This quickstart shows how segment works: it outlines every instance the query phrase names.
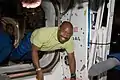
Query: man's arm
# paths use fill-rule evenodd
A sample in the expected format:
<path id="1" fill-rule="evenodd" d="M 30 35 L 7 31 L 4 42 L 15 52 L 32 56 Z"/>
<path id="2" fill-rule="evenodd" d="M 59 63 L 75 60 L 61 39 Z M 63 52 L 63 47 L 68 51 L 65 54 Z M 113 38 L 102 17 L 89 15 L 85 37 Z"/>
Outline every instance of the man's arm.
<path id="1" fill-rule="evenodd" d="M 32 46 L 32 58 L 34 66 L 36 70 L 36 76 L 37 80 L 44 80 L 43 74 L 41 69 L 40 66 L 38 54 L 38 50 L 39 50 L 37 46 L 33 45 Z"/>
<path id="2" fill-rule="evenodd" d="M 76 63 L 75 59 L 74 52 L 72 53 L 68 53 L 68 61 L 70 69 L 71 74 L 75 74 L 76 72 Z"/>
<path id="3" fill-rule="evenodd" d="M 39 60 L 38 53 L 38 47 L 32 44 L 32 58 L 34 66 L 36 69 L 40 68 Z"/>

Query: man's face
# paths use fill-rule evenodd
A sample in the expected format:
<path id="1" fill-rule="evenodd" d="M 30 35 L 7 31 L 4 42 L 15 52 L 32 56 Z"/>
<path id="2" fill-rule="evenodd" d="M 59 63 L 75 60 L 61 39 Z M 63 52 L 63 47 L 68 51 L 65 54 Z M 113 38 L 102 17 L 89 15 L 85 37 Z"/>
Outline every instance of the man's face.
<path id="1" fill-rule="evenodd" d="M 73 33 L 73 30 L 71 28 L 67 27 L 63 27 L 61 26 L 58 30 L 58 39 L 60 43 L 64 43 L 69 40 Z"/>

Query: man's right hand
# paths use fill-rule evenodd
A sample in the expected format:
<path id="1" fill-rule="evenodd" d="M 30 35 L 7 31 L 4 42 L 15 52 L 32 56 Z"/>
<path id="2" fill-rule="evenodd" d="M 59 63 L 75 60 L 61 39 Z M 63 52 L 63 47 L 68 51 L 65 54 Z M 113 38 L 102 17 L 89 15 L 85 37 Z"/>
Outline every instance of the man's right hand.
<path id="1" fill-rule="evenodd" d="M 41 70 L 36 72 L 36 76 L 37 80 L 44 80 L 43 74 Z"/>

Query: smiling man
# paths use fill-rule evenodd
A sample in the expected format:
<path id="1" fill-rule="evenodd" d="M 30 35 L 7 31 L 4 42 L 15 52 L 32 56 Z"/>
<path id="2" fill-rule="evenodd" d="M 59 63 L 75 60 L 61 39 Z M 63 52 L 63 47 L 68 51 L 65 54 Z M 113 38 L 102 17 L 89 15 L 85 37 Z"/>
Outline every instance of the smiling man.
<path id="1" fill-rule="evenodd" d="M 42 70 L 40 66 L 39 59 L 40 56 L 37 55 L 41 54 L 37 52 L 40 51 L 54 51 L 60 49 L 65 49 L 68 54 L 68 58 L 69 66 L 71 74 L 71 80 L 76 80 L 76 73 L 75 75 L 76 67 L 76 63 L 74 55 L 74 48 L 72 34 L 73 36 L 73 27 L 71 23 L 67 21 L 65 21 L 58 27 L 46 27 L 37 29 L 31 33 L 31 32 L 27 34 L 26 35 L 20 42 L 20 43 L 17 48 L 15 48 L 11 54 L 11 55 L 10 59 L 13 60 L 17 61 L 18 60 L 32 60 L 33 63 L 36 70 L 36 75 L 38 76 L 36 76 L 38 80 L 44 80 L 43 75 L 43 74 Z M 24 56 L 25 55 L 27 56 Z"/>
<path id="2" fill-rule="evenodd" d="M 49 27 L 38 29 L 33 32 L 31 37 L 32 49 L 32 58 L 34 65 L 36 69 L 37 79 L 40 80 L 44 80 L 42 70 L 40 67 L 39 59 L 38 54 L 39 49 L 41 51 L 53 51 L 59 49 L 65 49 L 67 51 L 68 55 L 68 59 L 71 75 L 71 80 L 76 80 L 76 73 L 75 75 L 76 68 L 76 64 L 74 54 L 73 40 L 71 36 L 73 35 L 73 27 L 71 23 L 67 21 L 65 21 L 58 27 Z"/>

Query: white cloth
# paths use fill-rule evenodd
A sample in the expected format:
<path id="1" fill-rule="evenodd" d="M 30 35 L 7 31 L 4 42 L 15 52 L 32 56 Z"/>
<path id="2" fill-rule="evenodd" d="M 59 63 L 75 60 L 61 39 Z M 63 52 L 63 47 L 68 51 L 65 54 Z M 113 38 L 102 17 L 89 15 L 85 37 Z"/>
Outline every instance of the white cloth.
<path id="1" fill-rule="evenodd" d="M 35 8 L 41 5 L 41 0 L 36 1 L 38 2 L 32 3 L 31 4 L 29 3 L 22 2 L 22 6 L 28 8 Z"/>

